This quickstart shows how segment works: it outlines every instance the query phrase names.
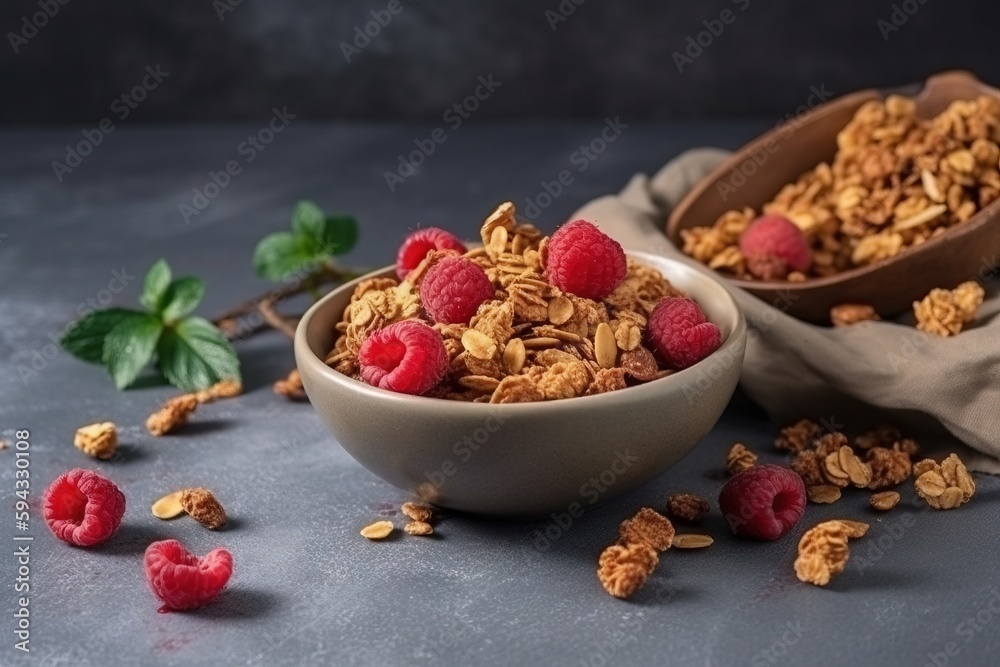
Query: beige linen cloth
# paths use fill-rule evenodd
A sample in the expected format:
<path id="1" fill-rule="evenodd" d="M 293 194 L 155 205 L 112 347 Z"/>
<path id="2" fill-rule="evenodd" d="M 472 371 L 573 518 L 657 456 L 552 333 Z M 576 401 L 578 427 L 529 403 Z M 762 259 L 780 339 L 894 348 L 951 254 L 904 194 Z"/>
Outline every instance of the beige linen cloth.
<path id="1" fill-rule="evenodd" d="M 969 468 L 1000 475 L 1000 323 L 996 275 L 985 283 L 987 298 L 974 325 L 956 337 L 942 338 L 915 330 L 912 315 L 893 321 L 867 322 L 844 328 L 828 328 L 805 323 L 740 289 L 730 287 L 751 328 L 741 380 L 742 389 L 778 424 L 784 425 L 809 416 L 856 432 L 882 421 L 893 423 L 920 443 L 926 453 L 958 451 Z M 729 155 L 724 150 L 698 149 L 679 155 L 651 178 L 639 173 L 618 194 L 599 198 L 583 206 L 571 219 L 582 218 L 592 221 L 626 248 L 654 252 L 684 261 L 704 271 L 710 270 L 683 255 L 664 235 L 665 222 L 672 208 L 700 180 Z"/>

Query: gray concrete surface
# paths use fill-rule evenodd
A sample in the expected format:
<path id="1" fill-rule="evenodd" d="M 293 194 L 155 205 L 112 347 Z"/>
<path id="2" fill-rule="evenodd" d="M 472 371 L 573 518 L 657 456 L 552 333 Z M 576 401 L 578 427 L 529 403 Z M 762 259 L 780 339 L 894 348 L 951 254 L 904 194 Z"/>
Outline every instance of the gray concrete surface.
<path id="1" fill-rule="evenodd" d="M 242 398 L 204 407 L 183 434 L 154 440 L 141 427 L 146 414 L 173 389 L 149 386 L 118 394 L 103 373 L 49 346 L 83 302 L 101 298 L 115 272 L 135 277 L 113 302 L 134 304 L 145 268 L 163 255 L 178 273 L 195 273 L 207 279 L 206 316 L 266 288 L 251 271 L 250 253 L 259 236 L 285 226 L 292 203 L 301 196 L 358 216 L 364 229 L 352 263 L 386 264 L 405 229 L 419 223 L 472 231 L 496 201 L 534 197 L 565 168 L 575 179 L 543 214 L 550 228 L 588 198 L 620 187 L 634 171 L 651 170 L 684 148 L 704 144 L 735 146 L 764 127 L 765 122 L 739 125 L 633 126 L 581 173 L 570 162 L 572 153 L 599 133 L 601 124 L 490 127 L 469 124 L 440 144 L 418 173 L 390 192 L 382 174 L 432 126 L 291 126 L 247 164 L 237 147 L 257 126 L 117 130 L 58 183 L 50 164 L 80 132 L 0 132 L 0 436 L 10 440 L 18 428 L 31 430 L 31 530 L 20 532 L 14 526 L 15 451 L 0 451 L 0 493 L 8 510 L 0 521 L 1 664 L 66 665 L 753 665 L 995 665 L 1000 647 L 1000 575 L 996 568 L 999 480 L 978 475 L 979 493 L 970 505 L 950 513 L 929 512 L 904 489 L 902 506 L 884 516 L 870 514 L 864 493 L 851 493 L 833 507 L 809 507 L 806 523 L 841 515 L 873 521 L 870 535 L 856 543 L 849 568 L 826 590 L 799 584 L 791 571 L 797 534 L 768 545 L 732 539 L 716 509 L 704 527 L 718 542 L 702 553 L 668 553 L 646 588 L 627 603 L 607 597 L 593 576 L 598 552 L 613 539 L 617 522 L 643 504 L 658 505 L 669 491 L 688 490 L 714 497 L 722 483 L 722 452 L 736 437 L 765 452 L 775 430 L 738 394 L 724 419 L 691 456 L 648 486 L 574 520 L 517 524 L 446 515 L 434 539 L 404 538 L 373 544 L 358 537 L 357 529 L 407 498 L 357 465 L 328 435 L 309 405 L 285 403 L 268 386 L 292 366 L 291 344 L 275 333 L 238 343 L 249 393 Z M 123 528 L 105 547 L 83 551 L 58 542 L 42 524 L 37 501 L 49 480 L 75 465 L 100 469 L 122 487 L 129 501 Z M 223 545 L 235 555 L 236 573 L 221 601 L 195 613 L 161 615 L 144 581 L 140 556 L 150 540 L 177 537 L 198 554 Z M 150 516 L 148 506 L 162 493 L 191 484 L 211 487 L 231 512 L 230 528 L 211 533 L 187 518 L 165 523 Z M 93 461 L 71 447 L 73 431 L 82 424 L 106 418 L 122 426 L 123 456 L 113 464 Z M 15 534 L 30 534 L 30 656 L 15 650 Z M 177 208 L 230 160 L 239 160 L 243 171 L 188 225 Z M 850 415 L 831 416 L 849 425 Z"/>

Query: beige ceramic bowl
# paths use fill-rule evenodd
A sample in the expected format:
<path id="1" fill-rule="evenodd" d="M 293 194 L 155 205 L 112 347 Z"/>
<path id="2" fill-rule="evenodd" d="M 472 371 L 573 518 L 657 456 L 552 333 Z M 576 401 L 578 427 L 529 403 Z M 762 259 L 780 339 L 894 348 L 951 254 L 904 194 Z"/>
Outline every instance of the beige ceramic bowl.
<path id="1" fill-rule="evenodd" d="M 721 349 L 695 366 L 659 380 L 607 394 L 539 403 L 494 405 L 458 402 L 406 395 L 375 388 L 334 371 L 322 362 L 334 341 L 334 330 L 358 281 L 348 283 L 319 300 L 302 318 L 294 341 L 297 364 L 311 402 L 339 443 L 361 464 L 386 481 L 440 507 L 482 514 L 524 517 L 585 510 L 646 483 L 680 460 L 712 429 L 727 405 L 739 379 L 746 341 L 746 323 L 733 298 L 718 279 L 678 262 L 638 252 L 636 258 L 660 270 L 674 285 L 696 300 L 723 333 Z M 357 279 L 394 275 L 393 267 Z"/>

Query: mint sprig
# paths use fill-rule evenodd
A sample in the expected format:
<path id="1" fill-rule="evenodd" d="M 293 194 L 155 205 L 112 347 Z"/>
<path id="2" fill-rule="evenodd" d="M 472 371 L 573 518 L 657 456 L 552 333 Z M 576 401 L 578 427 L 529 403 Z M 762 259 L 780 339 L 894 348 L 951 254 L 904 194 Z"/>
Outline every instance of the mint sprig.
<path id="1" fill-rule="evenodd" d="M 262 278 L 274 281 L 284 280 L 296 274 L 311 273 L 337 256 L 348 252 L 355 245 L 358 235 L 358 227 L 354 218 L 347 216 L 328 216 L 315 204 L 309 201 L 300 201 L 294 209 L 291 222 L 291 230 L 273 233 L 263 238 L 256 247 L 253 259 L 255 269 Z"/>
<path id="2" fill-rule="evenodd" d="M 82 361 L 101 364 L 105 367 L 119 390 L 131 386 L 141 372 L 156 358 L 161 372 L 171 384 L 185 391 L 194 391 L 206 388 L 223 379 L 240 380 L 239 362 L 234 350 L 219 329 L 205 319 L 191 315 L 204 296 L 204 282 L 197 278 L 188 276 L 174 280 L 169 265 L 162 258 L 152 266 L 146 276 L 140 302 L 147 311 L 113 308 L 91 312 L 69 326 L 59 341 L 64 348 Z"/>

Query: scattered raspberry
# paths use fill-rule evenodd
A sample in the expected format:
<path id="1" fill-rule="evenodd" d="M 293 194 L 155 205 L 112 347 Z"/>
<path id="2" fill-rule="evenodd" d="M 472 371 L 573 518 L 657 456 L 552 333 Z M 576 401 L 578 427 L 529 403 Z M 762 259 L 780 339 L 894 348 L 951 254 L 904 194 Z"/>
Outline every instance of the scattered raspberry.
<path id="1" fill-rule="evenodd" d="M 468 324 L 483 302 L 494 297 L 494 289 L 492 283 L 482 268 L 474 262 L 462 257 L 448 256 L 437 261 L 427 272 L 421 281 L 419 287 L 420 298 L 427 313 L 435 322 L 447 324 Z"/>
<path id="2" fill-rule="evenodd" d="M 657 305 L 649 317 L 648 330 L 651 341 L 666 363 L 679 370 L 693 365 L 708 356 L 721 345 L 721 332 L 714 323 L 707 322 L 704 314 L 696 302 L 690 299 L 678 297 L 664 297 Z"/>
<path id="3" fill-rule="evenodd" d="M 449 366 L 449 357 L 440 334 L 428 325 L 417 320 L 405 320 L 387 326 L 372 333 L 361 346 L 358 356 L 361 377 L 370 385 L 402 393 L 415 394 L 425 393 L 440 381 Z"/>
<path id="4" fill-rule="evenodd" d="M 417 267 L 431 250 L 453 250 L 464 254 L 467 250 L 461 241 L 451 233 L 436 227 L 429 227 L 414 231 L 405 239 L 397 254 L 396 268 L 398 277 L 403 280 L 411 270 Z"/>
<path id="5" fill-rule="evenodd" d="M 192 554 L 179 542 L 171 539 L 152 543 L 146 550 L 144 560 L 144 571 L 154 595 L 163 602 L 166 609 L 177 610 L 195 609 L 204 605 L 219 595 L 232 574 L 233 560 L 230 552 L 222 548 L 215 549 L 200 559 Z"/>
<path id="6" fill-rule="evenodd" d="M 59 539 L 78 546 L 93 546 L 108 540 L 119 527 L 126 505 L 125 496 L 112 481 L 95 472 L 82 469 L 74 469 L 61 474 L 46 490 L 43 497 L 43 514 L 46 524 Z"/>
<path id="7" fill-rule="evenodd" d="M 721 509 L 733 533 L 737 535 L 768 540 L 776 540 L 788 532 L 804 514 L 806 503 L 806 491 L 801 478 L 791 470 L 775 465 L 761 465 L 752 468 L 730 479 L 722 489 L 719 500 Z"/>
<path id="8" fill-rule="evenodd" d="M 790 271 L 806 272 L 812 264 L 812 254 L 808 242 L 801 230 L 792 222 L 783 216 L 771 214 L 758 217 L 740 237 L 740 251 L 746 259 L 748 271 L 756 277 L 766 280 L 785 279 Z"/>
<path id="9" fill-rule="evenodd" d="M 627 260 L 624 252 L 618 243 L 598 230 L 596 226 L 584 220 L 577 220 L 564 225 L 551 235 L 548 245 L 545 270 L 552 283 L 564 291 L 580 297 L 601 301 L 610 294 L 627 275 Z"/>

